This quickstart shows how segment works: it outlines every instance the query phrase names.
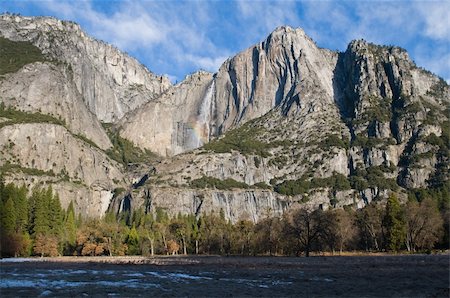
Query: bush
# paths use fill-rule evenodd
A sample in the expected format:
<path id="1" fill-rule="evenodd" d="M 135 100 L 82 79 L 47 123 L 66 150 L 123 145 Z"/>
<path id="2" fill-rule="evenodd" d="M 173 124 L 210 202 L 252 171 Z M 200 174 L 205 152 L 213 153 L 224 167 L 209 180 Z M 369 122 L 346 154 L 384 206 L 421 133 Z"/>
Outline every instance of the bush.
<path id="1" fill-rule="evenodd" d="M 348 141 L 347 140 L 343 140 L 337 135 L 328 135 L 326 139 L 322 140 L 319 144 L 319 147 L 324 150 L 330 149 L 330 148 L 334 147 L 348 149 L 349 145 Z"/>

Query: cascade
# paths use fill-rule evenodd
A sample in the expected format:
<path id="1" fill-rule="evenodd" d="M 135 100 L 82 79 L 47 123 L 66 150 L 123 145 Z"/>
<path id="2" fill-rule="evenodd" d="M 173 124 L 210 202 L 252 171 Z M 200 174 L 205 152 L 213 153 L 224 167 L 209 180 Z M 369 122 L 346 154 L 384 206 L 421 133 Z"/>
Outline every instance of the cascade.
<path id="1" fill-rule="evenodd" d="M 197 148 L 209 141 L 210 133 L 210 127 L 211 113 L 213 112 L 214 104 L 213 95 L 215 91 L 215 80 L 213 80 L 208 88 L 202 101 L 202 102 L 197 119 L 196 127 L 197 133 Z"/>

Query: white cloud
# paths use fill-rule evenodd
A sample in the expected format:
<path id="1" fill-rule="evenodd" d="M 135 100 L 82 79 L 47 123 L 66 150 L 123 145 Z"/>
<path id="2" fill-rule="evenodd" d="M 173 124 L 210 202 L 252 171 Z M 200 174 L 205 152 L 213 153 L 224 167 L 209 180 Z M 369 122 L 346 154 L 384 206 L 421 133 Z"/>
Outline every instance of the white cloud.
<path id="1" fill-rule="evenodd" d="M 415 7 L 419 15 L 424 19 L 425 27 L 424 32 L 421 33 L 433 39 L 444 40 L 450 43 L 450 1 L 436 1 L 438 2 L 416 3 Z"/>
<path id="2" fill-rule="evenodd" d="M 61 17 L 79 22 L 90 35 L 113 44 L 123 50 L 131 52 L 140 51 L 142 57 L 147 59 L 149 69 L 154 70 L 151 64 L 160 61 L 162 56 L 165 60 L 177 63 L 179 67 L 200 68 L 210 71 L 216 71 L 220 65 L 228 56 L 228 51 L 217 47 L 206 32 L 209 25 L 215 21 L 209 14 L 207 2 L 197 2 L 181 3 L 177 5 L 171 2 L 148 1 L 144 2 L 132 1 L 113 3 L 118 6 L 110 14 L 96 9 L 91 1 L 67 2 L 54 1 L 41 2 L 49 10 Z M 176 76 L 172 74 L 172 80 L 177 80 Z M 163 71 L 173 73 L 173 69 Z M 161 61 L 162 65 L 169 63 Z"/>
<path id="3" fill-rule="evenodd" d="M 195 65 L 200 69 L 201 69 L 212 72 L 217 72 L 217 71 L 222 64 L 229 56 L 206 57 L 205 57 L 193 55 L 186 55 L 187 60 L 191 62 Z"/>
<path id="4" fill-rule="evenodd" d="M 245 42 L 244 47 L 248 47 L 253 43 L 263 39 L 278 26 L 287 25 L 296 26 L 299 22 L 298 16 L 296 11 L 296 7 L 299 2 L 295 1 L 279 0 L 281 1 L 256 1 L 240 0 L 236 2 L 236 17 L 239 23 L 235 25 L 241 28 L 242 38 L 240 42 Z"/>

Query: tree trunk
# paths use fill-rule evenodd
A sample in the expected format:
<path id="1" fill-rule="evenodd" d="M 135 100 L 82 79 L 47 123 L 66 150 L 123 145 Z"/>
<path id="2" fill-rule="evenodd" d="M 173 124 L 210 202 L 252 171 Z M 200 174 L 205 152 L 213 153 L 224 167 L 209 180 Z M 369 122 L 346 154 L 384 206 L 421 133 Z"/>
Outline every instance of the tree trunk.
<path id="1" fill-rule="evenodd" d="M 199 241 L 197 240 L 195 240 L 195 249 L 197 255 L 199 252 Z"/>
<path id="2" fill-rule="evenodd" d="M 151 256 L 154 256 L 154 241 L 151 237 L 149 240 L 150 240 L 150 244 Z"/>
<path id="3" fill-rule="evenodd" d="M 183 251 L 184 255 L 187 255 L 187 250 L 185 237 L 182 238 L 183 244 Z"/>

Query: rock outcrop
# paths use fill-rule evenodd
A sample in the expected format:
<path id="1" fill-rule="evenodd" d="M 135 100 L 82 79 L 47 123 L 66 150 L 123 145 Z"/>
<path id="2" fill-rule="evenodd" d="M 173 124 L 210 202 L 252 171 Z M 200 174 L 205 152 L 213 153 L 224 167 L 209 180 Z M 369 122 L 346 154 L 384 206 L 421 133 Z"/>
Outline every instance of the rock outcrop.
<path id="1" fill-rule="evenodd" d="M 156 75 L 148 71 L 144 66 L 134 59 L 123 53 L 113 46 L 94 39 L 83 32 L 78 24 L 49 17 L 25 17 L 5 14 L 0 16 L 0 35 L 15 41 L 29 41 L 42 50 L 45 54 L 53 59 L 69 64 L 73 74 L 73 80 L 84 101 L 91 112 L 95 114 L 100 121 L 109 123 L 117 121 L 124 116 L 127 112 L 137 108 L 151 100 L 171 86 L 169 80 L 165 77 Z"/>
<path id="2" fill-rule="evenodd" d="M 83 102 L 82 96 L 78 91 L 72 79 L 72 74 L 70 70 L 63 66 L 59 66 L 48 62 L 43 63 L 37 62 L 25 66 L 17 72 L 5 75 L 0 84 L 0 97 L 5 106 L 31 113 L 39 112 L 45 114 L 55 117 L 64 121 L 69 129 L 76 134 L 82 135 L 92 141 L 102 149 L 107 149 L 112 146 L 108 137 L 97 118 L 87 108 Z"/>
<path id="3" fill-rule="evenodd" d="M 214 97 L 214 82 L 211 74 L 204 72 L 197 72 L 187 77 L 184 81 L 168 90 L 156 100 L 150 102 L 124 117 L 120 123 L 121 128 L 120 132 L 121 136 L 131 141 L 135 144 L 142 148 L 146 148 L 163 156 L 172 156 L 183 152 L 189 150 L 195 149 L 208 142 L 211 134 L 210 130 L 211 114 L 213 109 Z"/>

